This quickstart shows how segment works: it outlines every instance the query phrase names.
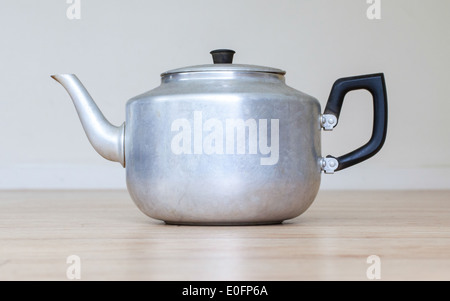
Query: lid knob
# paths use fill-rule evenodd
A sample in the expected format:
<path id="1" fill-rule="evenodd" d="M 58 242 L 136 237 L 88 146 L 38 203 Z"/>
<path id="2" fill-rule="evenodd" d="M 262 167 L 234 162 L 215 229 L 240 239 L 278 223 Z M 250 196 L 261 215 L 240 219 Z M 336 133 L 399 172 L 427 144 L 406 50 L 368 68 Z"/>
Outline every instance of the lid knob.
<path id="1" fill-rule="evenodd" d="M 213 56 L 213 60 L 214 64 L 232 64 L 233 60 L 233 55 L 234 57 L 235 52 L 234 50 L 224 49 L 218 49 L 210 52 L 210 54 Z"/>

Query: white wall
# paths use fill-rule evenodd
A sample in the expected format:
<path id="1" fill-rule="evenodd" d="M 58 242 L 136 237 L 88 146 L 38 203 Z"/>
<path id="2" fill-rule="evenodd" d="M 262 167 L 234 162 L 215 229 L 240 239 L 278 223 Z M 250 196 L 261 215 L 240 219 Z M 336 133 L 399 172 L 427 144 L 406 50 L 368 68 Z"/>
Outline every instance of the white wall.
<path id="1" fill-rule="evenodd" d="M 272 66 L 287 70 L 287 84 L 317 97 L 324 106 L 333 82 L 339 77 L 379 72 L 386 73 L 389 101 L 389 123 L 388 136 L 384 149 L 369 161 L 333 175 L 323 175 L 322 189 L 450 189 L 449 133 L 450 85 L 450 1 L 382 0 L 382 20 L 367 20 L 367 1 L 343 0 L 235 0 L 221 1 L 203 0 L 177 1 L 99 0 L 93 1 L 81 0 L 81 20 L 67 20 L 65 0 L 2 0 L 0 6 L 0 189 L 38 188 L 125 188 L 124 171 L 119 164 L 106 161 L 96 154 L 86 138 L 67 93 L 48 76 L 55 73 L 76 73 L 90 91 L 108 118 L 115 124 L 123 123 L 126 99 L 159 85 L 159 74 L 168 69 L 211 62 L 209 51 L 218 48 L 236 49 L 235 62 Z M 366 92 L 353 92 L 345 103 L 338 128 L 333 133 L 323 133 L 323 154 L 340 155 L 365 143 L 370 136 L 372 117 L 370 98 Z"/>

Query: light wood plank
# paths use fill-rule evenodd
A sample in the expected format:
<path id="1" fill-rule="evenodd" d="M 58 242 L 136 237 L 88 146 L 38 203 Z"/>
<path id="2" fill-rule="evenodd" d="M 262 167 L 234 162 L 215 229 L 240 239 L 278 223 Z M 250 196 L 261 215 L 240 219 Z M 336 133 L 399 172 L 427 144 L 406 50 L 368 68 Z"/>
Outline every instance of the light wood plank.
<path id="1" fill-rule="evenodd" d="M 0 191 L 0 280 L 66 280 L 66 257 L 73 254 L 81 257 L 81 280 L 366 280 L 367 258 L 370 254 L 381 257 L 381 280 L 450 280 L 450 191 L 400 191 L 320 192 L 314 204 L 304 215 L 280 225 L 231 227 L 171 226 L 144 216 L 134 205 L 126 191 Z"/>

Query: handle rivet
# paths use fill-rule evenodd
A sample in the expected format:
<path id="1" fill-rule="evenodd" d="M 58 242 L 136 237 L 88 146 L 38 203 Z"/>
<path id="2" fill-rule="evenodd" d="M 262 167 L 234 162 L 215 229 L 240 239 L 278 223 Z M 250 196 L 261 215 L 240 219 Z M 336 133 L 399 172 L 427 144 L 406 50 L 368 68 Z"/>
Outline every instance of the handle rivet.
<path id="1" fill-rule="evenodd" d="M 333 174 L 338 167 L 339 165 L 339 163 L 337 159 L 333 157 L 326 157 L 321 159 L 321 163 L 322 169 L 325 173 L 329 174 Z"/>
<path id="2" fill-rule="evenodd" d="M 329 114 L 323 114 L 321 118 L 321 127 L 326 131 L 331 131 L 337 124 L 337 120 L 336 116 Z"/>

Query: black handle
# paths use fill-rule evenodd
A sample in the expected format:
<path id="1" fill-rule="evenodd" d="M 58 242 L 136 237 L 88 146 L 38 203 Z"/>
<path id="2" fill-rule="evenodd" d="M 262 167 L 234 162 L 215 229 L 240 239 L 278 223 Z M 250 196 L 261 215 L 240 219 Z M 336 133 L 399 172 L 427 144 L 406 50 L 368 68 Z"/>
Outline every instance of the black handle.
<path id="1" fill-rule="evenodd" d="M 374 115 L 372 136 L 368 143 L 352 152 L 337 158 L 330 156 L 326 156 L 329 158 L 335 158 L 338 162 L 338 166 L 335 171 L 344 169 L 366 160 L 376 154 L 382 147 L 386 139 L 388 114 L 387 103 L 387 95 L 385 81 L 383 73 L 367 75 L 338 79 L 334 84 L 327 103 L 324 114 L 329 114 L 334 115 L 338 120 L 345 96 L 348 92 L 356 90 L 364 89 L 370 92 L 373 98 L 373 109 Z"/>
<path id="2" fill-rule="evenodd" d="M 232 64 L 233 60 L 233 55 L 234 57 L 235 52 L 234 50 L 226 49 L 218 49 L 210 52 L 210 53 L 213 57 L 213 60 L 214 64 Z"/>

